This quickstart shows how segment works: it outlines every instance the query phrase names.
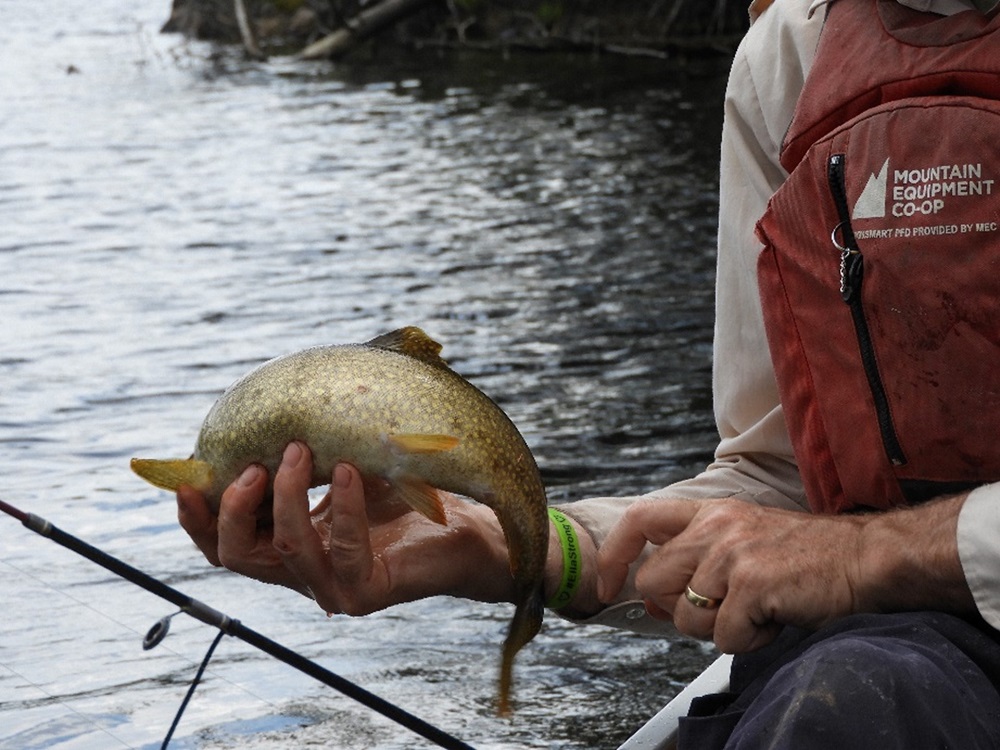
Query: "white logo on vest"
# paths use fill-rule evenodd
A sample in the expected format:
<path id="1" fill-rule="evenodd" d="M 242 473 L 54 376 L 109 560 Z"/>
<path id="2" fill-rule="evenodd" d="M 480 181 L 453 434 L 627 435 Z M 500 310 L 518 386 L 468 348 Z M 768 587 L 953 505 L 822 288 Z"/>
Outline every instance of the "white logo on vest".
<path id="1" fill-rule="evenodd" d="M 883 218 L 885 214 L 887 189 L 887 180 L 889 164 L 889 159 L 887 158 L 878 174 L 872 173 L 869 178 L 853 209 L 852 218 L 856 219 L 871 218 Z"/>
<path id="2" fill-rule="evenodd" d="M 892 183 L 890 187 L 890 159 L 887 158 L 877 173 L 872 172 L 853 206 L 852 219 L 885 219 L 889 215 L 901 219 L 916 217 L 942 217 L 949 199 L 991 197 L 997 180 L 983 176 L 983 164 L 969 163 L 942 165 L 917 169 L 895 169 L 891 171 Z M 893 228 L 863 228 L 854 230 L 858 239 L 936 235 L 975 232 L 995 232 L 1000 228 L 991 211 L 986 211 L 990 220 L 971 223 L 945 223 L 926 226 L 897 226 Z"/>

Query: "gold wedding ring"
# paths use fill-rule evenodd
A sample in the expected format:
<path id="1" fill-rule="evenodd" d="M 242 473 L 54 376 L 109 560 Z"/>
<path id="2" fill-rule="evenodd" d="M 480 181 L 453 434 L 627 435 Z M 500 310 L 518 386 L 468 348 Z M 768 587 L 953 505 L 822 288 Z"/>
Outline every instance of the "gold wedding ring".
<path id="1" fill-rule="evenodd" d="M 713 609 L 718 607 L 721 603 L 721 599 L 717 599 L 704 596 L 697 593 L 689 586 L 687 586 L 684 593 L 685 598 L 695 607 L 706 609 Z"/>

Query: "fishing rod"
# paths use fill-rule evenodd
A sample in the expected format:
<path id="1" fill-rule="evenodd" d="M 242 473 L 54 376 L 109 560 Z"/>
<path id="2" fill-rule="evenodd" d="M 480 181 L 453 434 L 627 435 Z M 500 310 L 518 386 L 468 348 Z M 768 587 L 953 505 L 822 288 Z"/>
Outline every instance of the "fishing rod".
<path id="1" fill-rule="evenodd" d="M 223 634 L 235 637 L 329 686 L 389 719 L 409 729 L 440 747 L 456 750 L 474 750 L 471 746 L 395 705 L 321 666 L 315 662 L 247 627 L 239 621 L 187 595 L 117 558 L 58 528 L 45 519 L 0 500 L 0 511 L 17 519 L 28 529 L 67 548 L 128 581 L 179 607 L 182 612 L 221 631 L 211 646 L 181 707 L 183 711 L 215 647 Z M 143 644 L 146 649 L 153 647 L 165 637 L 171 615 L 160 620 L 148 633 Z M 163 745 L 164 749 L 180 717 L 180 711 Z"/>

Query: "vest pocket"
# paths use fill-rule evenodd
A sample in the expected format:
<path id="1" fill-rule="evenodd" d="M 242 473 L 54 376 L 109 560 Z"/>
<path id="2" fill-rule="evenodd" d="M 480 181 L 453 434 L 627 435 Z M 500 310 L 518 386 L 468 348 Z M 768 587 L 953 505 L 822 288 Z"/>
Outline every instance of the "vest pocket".
<path id="1" fill-rule="evenodd" d="M 853 231 L 846 191 L 844 154 L 833 154 L 828 161 L 827 176 L 832 197 L 837 210 L 839 222 L 832 232 L 831 240 L 841 253 L 840 272 L 840 293 L 851 314 L 860 356 L 872 399 L 883 446 L 890 462 L 895 466 L 902 466 L 907 463 L 905 455 L 899 442 L 881 375 L 862 299 L 862 285 L 864 277 L 864 258 Z"/>

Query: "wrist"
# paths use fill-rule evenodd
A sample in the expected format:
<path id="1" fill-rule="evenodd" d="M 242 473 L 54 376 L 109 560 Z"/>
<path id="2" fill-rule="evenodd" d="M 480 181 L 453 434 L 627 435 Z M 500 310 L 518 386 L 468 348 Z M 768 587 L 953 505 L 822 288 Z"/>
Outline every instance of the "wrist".
<path id="1" fill-rule="evenodd" d="M 505 535 L 495 512 L 486 505 L 465 502 L 464 507 L 468 529 L 475 540 L 475 554 L 454 568 L 461 569 L 459 582 L 471 588 L 458 594 L 473 600 L 492 602 L 512 602 L 514 598 L 514 583 L 511 573 L 511 563 Z M 480 571 L 479 575 L 469 576 L 468 571 Z"/>
<path id="2" fill-rule="evenodd" d="M 513 581 L 509 572 L 509 553 L 503 532 L 494 512 L 484 504 L 462 503 L 454 518 L 448 517 L 455 534 L 469 537 L 469 543 L 459 542 L 456 548 L 468 551 L 471 555 L 460 564 L 450 566 L 452 570 L 461 571 L 450 591 L 453 595 L 480 601 L 514 601 Z M 579 583 L 569 601 L 558 609 L 560 615 L 570 618 L 587 618 L 604 608 L 596 595 L 597 579 L 596 546 L 591 536 L 567 514 L 563 514 L 572 527 L 577 549 Z M 562 585 L 565 558 L 559 530 L 550 516 L 549 521 L 549 540 L 545 572 L 544 591 L 545 601 L 550 602 Z M 469 570 L 479 570 L 483 573 L 471 578 L 463 573 Z"/>
<path id="3" fill-rule="evenodd" d="M 859 538 L 859 558 L 856 608 L 860 611 L 880 612 L 916 610 L 929 608 L 961 614 L 975 612 L 975 604 L 965 579 L 957 545 L 957 520 L 965 495 L 936 500 L 911 508 L 902 508 L 873 516 L 862 525 Z"/>
<path id="4" fill-rule="evenodd" d="M 549 530 L 549 543 L 544 586 L 546 606 L 569 618 L 583 618 L 591 616 L 603 608 L 596 595 L 597 578 L 596 547 L 590 535 L 568 515 L 550 507 Z"/>

